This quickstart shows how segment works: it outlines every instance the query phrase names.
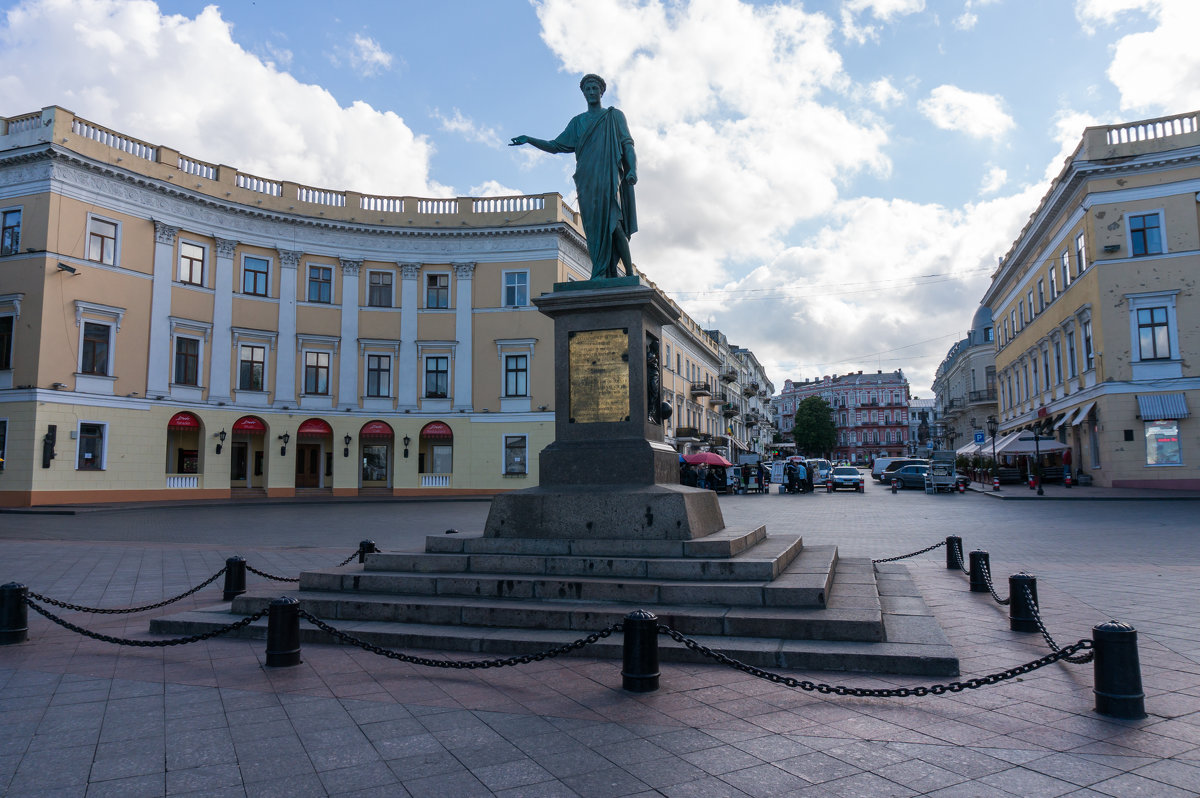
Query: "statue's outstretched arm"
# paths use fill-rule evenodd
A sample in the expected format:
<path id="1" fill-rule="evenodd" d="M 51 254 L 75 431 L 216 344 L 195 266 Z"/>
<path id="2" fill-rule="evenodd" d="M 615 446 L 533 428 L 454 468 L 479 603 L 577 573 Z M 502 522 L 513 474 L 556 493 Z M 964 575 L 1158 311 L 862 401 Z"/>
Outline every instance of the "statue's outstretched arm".
<path id="1" fill-rule="evenodd" d="M 550 153 L 557 153 L 562 151 L 561 148 L 557 147 L 552 143 L 547 141 L 523 135 L 519 135 L 511 139 L 510 146 L 517 146 L 529 144 L 540 150 Z"/>

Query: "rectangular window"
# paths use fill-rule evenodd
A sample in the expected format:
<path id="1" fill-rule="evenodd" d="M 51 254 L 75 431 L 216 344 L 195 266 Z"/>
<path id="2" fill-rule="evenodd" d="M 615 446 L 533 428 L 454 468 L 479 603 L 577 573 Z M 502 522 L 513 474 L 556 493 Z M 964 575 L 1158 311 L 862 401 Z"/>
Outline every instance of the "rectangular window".
<path id="1" fill-rule="evenodd" d="M 253 345 L 241 345 L 239 359 L 239 379 L 238 388 L 242 390 L 261 391 L 265 390 L 264 385 L 265 359 L 265 347 Z"/>
<path id="2" fill-rule="evenodd" d="M 1037 285 L 1037 290 L 1038 304 L 1037 308 L 1039 313 L 1043 312 L 1046 304 L 1044 280 L 1039 278 Z"/>
<path id="3" fill-rule="evenodd" d="M 12 354 L 14 323 L 14 316 L 0 316 L 0 370 L 12 370 Z"/>
<path id="4" fill-rule="evenodd" d="M 1178 423 L 1174 420 L 1145 421 L 1146 461 L 1147 465 L 1182 465 L 1182 460 Z"/>
<path id="5" fill-rule="evenodd" d="M 1058 296 L 1059 290 L 1058 292 L 1057 273 L 1052 267 L 1048 272 L 1049 282 L 1049 298 L 1051 302 Z"/>
<path id="6" fill-rule="evenodd" d="M 426 308 L 438 308 L 442 309 L 449 308 L 449 274 L 428 274 L 426 284 Z"/>
<path id="7" fill-rule="evenodd" d="M 243 270 L 242 293 L 258 296 L 268 296 L 269 260 L 251 256 L 245 256 L 243 262 Z"/>
<path id="8" fill-rule="evenodd" d="M 1170 359 L 1170 346 L 1167 307 L 1139 308 L 1137 314 L 1139 352 L 1140 360 Z"/>
<path id="9" fill-rule="evenodd" d="M 1077 276 L 1083 273 L 1087 266 L 1086 258 L 1085 239 L 1084 233 L 1080 232 L 1076 237 L 1075 242 L 1075 275 Z M 1066 270 L 1067 265 L 1064 261 L 1063 265 L 1064 289 L 1070 284 L 1070 276 Z"/>
<path id="10" fill-rule="evenodd" d="M 393 274 L 389 272 L 368 272 L 368 306 L 375 307 L 393 307 Z"/>
<path id="11" fill-rule="evenodd" d="M 383 482 L 388 479 L 389 449 L 388 445 L 364 445 L 362 449 L 363 453 L 362 464 L 362 481 L 367 482 Z"/>
<path id="12" fill-rule="evenodd" d="M 330 354 L 326 352 L 305 352 L 304 390 L 307 395 L 327 395 L 329 391 L 329 378 Z"/>
<path id="13" fill-rule="evenodd" d="M 198 339 L 178 336 L 176 342 L 174 384 L 196 386 L 198 382 L 200 343 Z"/>
<path id="14" fill-rule="evenodd" d="M 1072 378 L 1077 376 L 1078 372 L 1077 367 L 1077 362 L 1075 342 L 1075 335 L 1073 329 L 1068 329 L 1066 336 L 1066 342 L 1069 374 Z"/>
<path id="15" fill-rule="evenodd" d="M 386 355 L 367 355 L 367 397 L 386 397 L 390 395 L 390 365 L 391 357 Z"/>
<path id="16" fill-rule="evenodd" d="M 528 306 L 528 272 L 521 271 L 519 272 L 505 272 L 504 277 L 505 281 L 504 292 L 504 306 Z"/>
<path id="17" fill-rule="evenodd" d="M 92 423 L 80 423 L 78 433 L 77 470 L 102 470 L 104 466 L 104 441 L 105 425 Z"/>
<path id="18" fill-rule="evenodd" d="M 1018 310 L 1020 323 L 1023 328 L 1026 322 L 1025 312 L 1025 308 L 1024 304 L 1019 302 L 1018 305 Z M 1015 330 L 1015 324 L 1014 327 Z"/>
<path id="19" fill-rule="evenodd" d="M 118 224 L 100 219 L 92 218 L 89 223 L 87 260 L 111 265 L 115 264 L 115 258 Z"/>
<path id="20" fill-rule="evenodd" d="M 1161 254 L 1162 250 L 1162 243 L 1159 214 L 1155 213 L 1129 217 L 1132 254 L 1138 256 Z"/>
<path id="21" fill-rule="evenodd" d="M 425 358 L 425 398 L 448 398 L 448 379 L 449 357 L 445 356 L 433 356 Z"/>
<path id="22" fill-rule="evenodd" d="M 1049 354 L 1047 350 L 1043 349 L 1041 354 L 1043 373 L 1043 385 L 1045 389 L 1049 389 L 1051 383 L 1049 361 Z"/>
<path id="23" fill-rule="evenodd" d="M 1032 289 L 1027 292 L 1027 299 L 1028 317 L 1029 321 L 1033 320 L 1035 316 L 1034 301 L 1034 293 Z"/>
<path id="24" fill-rule="evenodd" d="M 329 304 L 332 302 L 332 267 L 309 265 L 307 298 L 309 302 Z"/>
<path id="25" fill-rule="evenodd" d="M 1061 346 L 1059 342 L 1055 340 L 1054 347 L 1055 373 L 1055 378 L 1056 384 L 1061 384 L 1063 380 L 1063 368 L 1061 352 Z"/>
<path id="26" fill-rule="evenodd" d="M 505 435 L 504 440 L 504 474 L 509 475 L 524 474 L 528 473 L 527 452 L 527 435 Z"/>
<path id="27" fill-rule="evenodd" d="M 1017 320 L 1017 311 L 1013 310 L 1010 315 L 1011 321 L 1012 336 L 1016 336 L 1019 331 Z"/>
<path id="28" fill-rule="evenodd" d="M 109 376 L 109 353 L 112 328 L 108 325 L 90 322 L 84 322 L 84 327 L 82 348 L 81 373 L 94 375 Z"/>
<path id="29" fill-rule="evenodd" d="M 439 444 L 430 446 L 430 457 L 431 473 L 444 474 L 452 474 L 453 449 L 452 445 Z"/>
<path id="30" fill-rule="evenodd" d="M 0 215 L 0 256 L 16 254 L 20 251 L 20 239 L 22 210 L 9 210 Z"/>
<path id="31" fill-rule="evenodd" d="M 6 457 L 6 455 L 7 420 L 0 419 L 0 472 L 4 471 L 4 464 Z"/>
<path id="32" fill-rule="evenodd" d="M 180 242 L 179 282 L 200 286 L 204 286 L 204 259 L 205 251 L 202 247 L 186 242 Z"/>
<path id="33" fill-rule="evenodd" d="M 1084 371 L 1092 370 L 1094 366 L 1094 356 L 1091 321 L 1089 320 L 1082 323 L 1082 339 L 1084 359 Z"/>
<path id="34" fill-rule="evenodd" d="M 522 354 L 518 355 L 505 355 L 505 397 L 521 397 L 528 396 L 528 355 Z"/>

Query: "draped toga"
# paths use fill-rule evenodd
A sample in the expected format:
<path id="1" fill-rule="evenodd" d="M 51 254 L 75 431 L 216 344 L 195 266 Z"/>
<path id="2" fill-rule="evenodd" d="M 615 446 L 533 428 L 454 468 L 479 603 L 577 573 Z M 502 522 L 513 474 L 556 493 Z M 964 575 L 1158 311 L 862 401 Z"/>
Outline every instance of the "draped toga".
<path id="1" fill-rule="evenodd" d="M 620 110 L 610 107 L 596 113 L 585 112 L 573 118 L 562 133 L 550 142 L 551 151 L 560 153 L 575 152 L 576 168 L 574 178 L 592 269 L 591 280 L 616 275 L 617 254 L 613 244 L 614 233 L 619 227 L 628 239 L 637 229 L 636 210 L 633 187 L 626 179 L 627 170 L 626 149 L 634 146 L 624 115 Z"/>

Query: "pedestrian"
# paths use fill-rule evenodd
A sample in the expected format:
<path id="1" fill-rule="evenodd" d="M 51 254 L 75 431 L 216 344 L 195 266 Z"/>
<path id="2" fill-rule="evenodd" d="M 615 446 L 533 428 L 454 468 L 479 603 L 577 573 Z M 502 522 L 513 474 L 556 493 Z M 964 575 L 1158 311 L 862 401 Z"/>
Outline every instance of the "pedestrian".
<path id="1" fill-rule="evenodd" d="M 809 479 L 809 471 L 804 462 L 795 463 L 797 482 L 797 491 L 801 493 L 809 492 L 811 489 Z"/>

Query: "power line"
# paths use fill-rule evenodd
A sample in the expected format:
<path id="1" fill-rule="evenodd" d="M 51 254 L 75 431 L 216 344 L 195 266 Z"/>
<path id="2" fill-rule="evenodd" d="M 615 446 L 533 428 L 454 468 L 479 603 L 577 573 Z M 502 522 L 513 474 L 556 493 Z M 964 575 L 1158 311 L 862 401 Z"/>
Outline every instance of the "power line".
<path id="1" fill-rule="evenodd" d="M 782 288 L 712 289 L 701 291 L 684 292 L 672 291 L 672 296 L 678 299 L 690 299 L 697 302 L 722 300 L 732 298 L 737 298 L 743 301 L 759 301 L 785 299 L 794 297 L 837 296 L 892 290 L 906 286 L 918 287 L 951 281 L 964 275 L 982 272 L 991 272 L 991 268 L 970 270 L 963 272 L 920 275 L 904 280 L 893 279 L 878 281 L 868 281 L 815 284 L 801 288 L 786 289 Z M 812 289 L 833 287 L 845 288 L 849 286 L 868 286 L 860 289 L 831 291 L 822 293 L 813 293 Z"/>

